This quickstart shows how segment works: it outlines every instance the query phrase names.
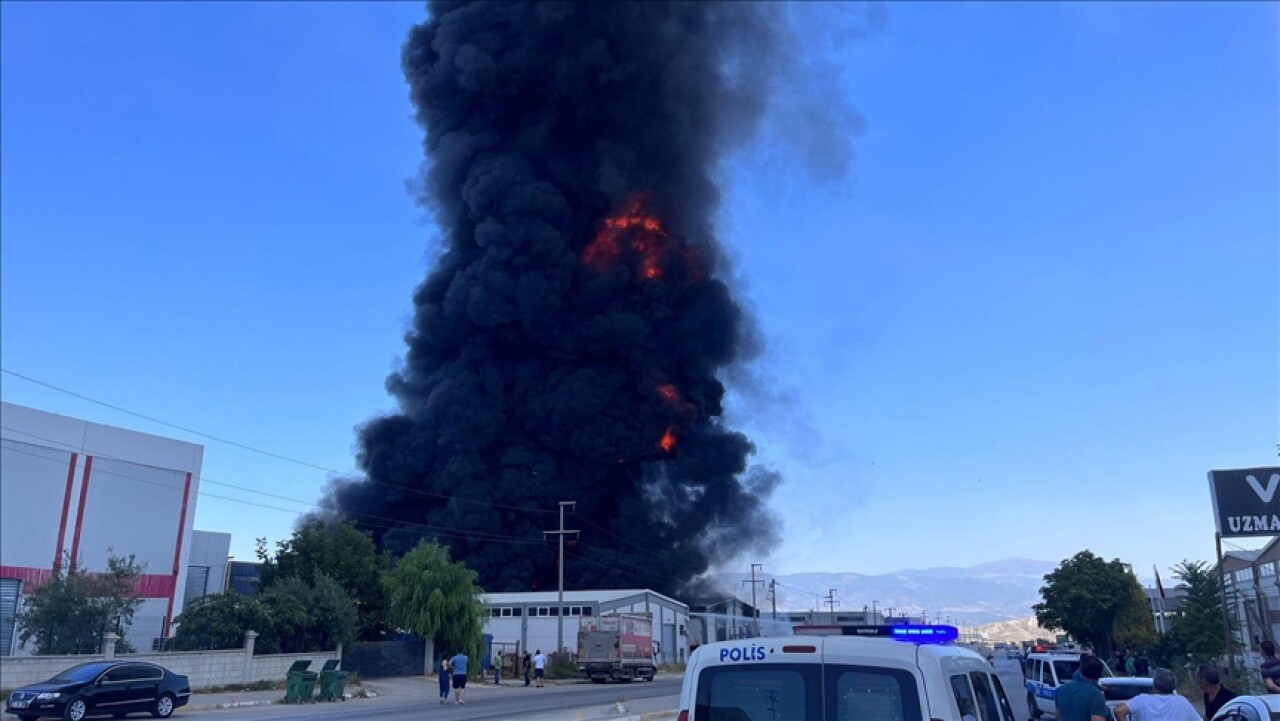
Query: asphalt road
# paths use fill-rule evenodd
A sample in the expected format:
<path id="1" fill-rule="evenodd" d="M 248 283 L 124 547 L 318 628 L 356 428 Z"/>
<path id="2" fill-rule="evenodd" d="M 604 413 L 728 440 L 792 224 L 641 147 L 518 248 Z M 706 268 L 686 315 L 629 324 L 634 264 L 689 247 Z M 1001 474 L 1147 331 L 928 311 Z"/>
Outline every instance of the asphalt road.
<path id="1" fill-rule="evenodd" d="M 260 707 L 192 712 L 190 718 L 200 717 L 209 721 L 252 721 L 289 718 L 322 721 L 337 721 L 363 719 L 420 721 L 425 717 L 447 721 L 504 721 L 508 719 L 526 721 L 591 721 L 599 719 L 612 719 L 658 711 L 670 711 L 676 708 L 680 686 L 680 677 L 671 676 L 644 683 L 595 685 L 583 684 L 548 686 L 540 689 L 517 686 L 469 688 L 465 705 L 439 704 L 434 696 L 413 697 L 401 694 L 349 701 L 345 703 L 298 706 L 273 705 Z"/>
<path id="2" fill-rule="evenodd" d="M 1017 721 L 1029 721 L 1029 709 L 1026 699 L 1027 693 L 1025 689 L 1023 676 L 1020 663 L 1016 660 L 1004 659 L 998 651 L 995 661 L 995 669 L 1007 696 Z"/>

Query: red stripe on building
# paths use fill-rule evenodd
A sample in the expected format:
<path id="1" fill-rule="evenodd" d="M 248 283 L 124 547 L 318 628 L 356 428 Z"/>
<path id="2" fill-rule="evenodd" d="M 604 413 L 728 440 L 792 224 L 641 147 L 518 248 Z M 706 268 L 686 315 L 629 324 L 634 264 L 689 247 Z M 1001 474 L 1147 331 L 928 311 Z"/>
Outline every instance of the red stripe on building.
<path id="1" fill-rule="evenodd" d="M 173 616 L 173 609 L 175 601 L 177 582 L 180 571 L 181 551 L 184 534 L 190 488 L 192 480 L 192 474 L 188 472 L 185 478 L 179 523 L 175 548 L 175 552 L 172 570 L 172 583 L 169 595 L 168 609 L 163 624 L 162 637 L 168 637 L 170 623 Z"/>
<path id="2" fill-rule="evenodd" d="M 71 563 L 74 565 L 80 563 L 79 548 L 82 527 L 86 509 L 86 502 L 93 457 L 86 455 L 78 506 L 71 551 Z"/>
<path id="3" fill-rule="evenodd" d="M 60 568 L 62 557 L 67 522 L 74 481 L 74 473 L 78 458 L 78 453 L 71 453 L 65 488 L 62 508 L 53 563 L 53 568 L 55 572 Z"/>
<path id="4" fill-rule="evenodd" d="M 171 598 L 175 585 L 174 577 L 167 574 L 141 574 L 135 580 L 133 591 L 137 597 L 150 599 Z M 50 569 L 18 566 L 0 566 L 0 578 L 21 580 L 23 584 L 23 594 L 30 593 L 52 579 L 54 573 Z M 93 575 L 102 575 L 100 571 Z"/>
<path id="5" fill-rule="evenodd" d="M 27 593 L 47 583 L 52 577 L 53 573 L 50 569 L 42 568 L 7 566 L 0 565 L 0 578 L 22 580 L 23 587 L 22 591 Z"/>

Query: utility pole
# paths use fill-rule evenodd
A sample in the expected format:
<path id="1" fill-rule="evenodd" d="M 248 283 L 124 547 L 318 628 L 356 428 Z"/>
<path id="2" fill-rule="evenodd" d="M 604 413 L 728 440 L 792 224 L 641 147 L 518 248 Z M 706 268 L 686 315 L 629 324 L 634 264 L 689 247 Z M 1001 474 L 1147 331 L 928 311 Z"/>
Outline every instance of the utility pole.
<path id="1" fill-rule="evenodd" d="M 836 625 L 836 621 L 835 606 L 837 602 L 835 601 L 836 589 L 830 588 L 827 597 L 827 601 L 830 611 L 832 625 Z"/>
<path id="2" fill-rule="evenodd" d="M 753 629 L 754 637 L 760 637 L 759 618 L 759 611 L 757 606 L 756 585 L 766 583 L 762 580 L 757 581 L 755 577 L 757 568 L 762 568 L 762 564 L 754 563 L 751 566 L 751 581 L 743 581 L 743 583 L 751 583 L 752 601 Z"/>
<path id="3" fill-rule="evenodd" d="M 770 596 L 772 603 L 772 617 L 775 622 L 777 619 L 777 608 L 776 585 L 776 579 L 770 579 Z"/>
<path id="4" fill-rule="evenodd" d="M 577 535 L 579 530 L 566 530 L 564 524 L 566 507 L 573 511 L 577 502 L 571 501 L 560 501 L 559 506 L 559 530 L 544 531 L 544 537 L 550 535 L 557 537 L 559 546 L 558 579 L 557 635 L 557 653 L 564 649 L 563 629 L 564 607 L 563 603 L 564 583 L 564 540 L 566 535 L 572 534 Z"/>
<path id="5" fill-rule="evenodd" d="M 879 613 L 877 607 L 878 601 L 873 599 L 872 604 L 872 618 L 874 623 L 879 624 Z"/>

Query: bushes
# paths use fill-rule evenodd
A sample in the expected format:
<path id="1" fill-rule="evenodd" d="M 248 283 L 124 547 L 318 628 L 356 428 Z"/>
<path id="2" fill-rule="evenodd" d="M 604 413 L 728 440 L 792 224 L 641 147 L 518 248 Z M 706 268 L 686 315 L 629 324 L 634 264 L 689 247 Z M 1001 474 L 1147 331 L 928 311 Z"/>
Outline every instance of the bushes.
<path id="1" fill-rule="evenodd" d="M 169 647 L 173 650 L 200 650 L 241 648 L 245 631 L 253 630 L 259 634 L 254 651 L 261 654 L 288 653 L 329 650 L 354 640 L 358 626 L 356 604 L 336 582 L 318 572 L 310 584 L 294 576 L 278 579 L 254 599 L 229 593 L 202 597 L 175 620 L 177 632 Z"/>

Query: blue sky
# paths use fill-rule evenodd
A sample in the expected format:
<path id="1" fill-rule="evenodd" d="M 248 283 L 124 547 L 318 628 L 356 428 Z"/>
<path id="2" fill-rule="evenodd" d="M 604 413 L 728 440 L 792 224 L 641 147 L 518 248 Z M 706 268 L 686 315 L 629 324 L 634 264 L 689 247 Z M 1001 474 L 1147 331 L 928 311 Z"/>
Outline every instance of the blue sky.
<path id="1" fill-rule="evenodd" d="M 969 564 L 1015 555 L 1056 561 L 1085 547 L 1148 568 L 1213 555 L 1206 470 L 1276 463 L 1280 177 L 1277 6 L 1266 4 L 911 4 L 891 5 L 881 31 L 833 51 L 841 87 L 866 121 L 848 177 L 816 179 L 781 161 L 769 132 L 726 164 L 721 229 L 746 304 L 755 310 L 767 342 L 758 389 L 736 394 L 729 410 L 786 478 L 773 503 L 786 523 L 785 542 L 764 560 L 766 572 L 858 571 Z M 5 4 L 0 9 L 1 356 L 4 367 L 137 412 L 339 471 L 352 470 L 353 426 L 392 405 L 381 384 L 402 351 L 412 289 L 430 266 L 433 230 L 406 190 L 422 152 L 398 64 L 399 43 L 423 11 L 417 4 Z M 204 476 L 304 501 L 296 504 L 205 482 L 196 527 L 233 532 L 236 557 L 250 556 L 254 536 L 286 537 L 293 514 L 215 498 L 219 495 L 304 511 L 320 495 L 327 473 L 208 440 Z M 201 439 L 4 375 L 3 399 L 138 430 Z"/>

